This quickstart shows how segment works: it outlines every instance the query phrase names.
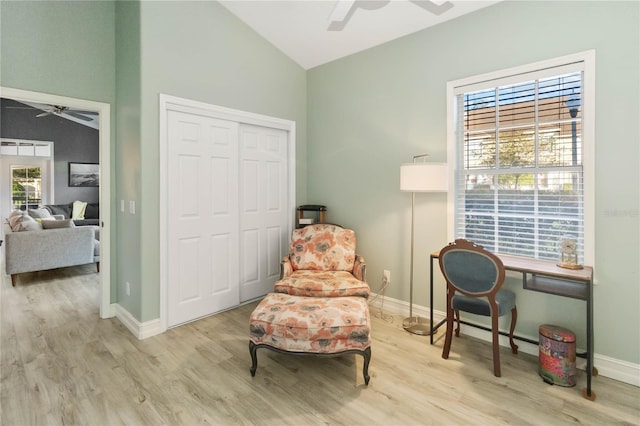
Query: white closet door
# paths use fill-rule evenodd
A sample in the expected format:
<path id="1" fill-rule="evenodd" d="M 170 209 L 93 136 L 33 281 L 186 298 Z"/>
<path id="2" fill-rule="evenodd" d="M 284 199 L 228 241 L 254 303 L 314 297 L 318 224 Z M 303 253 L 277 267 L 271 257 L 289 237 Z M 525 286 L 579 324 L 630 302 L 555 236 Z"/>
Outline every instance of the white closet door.
<path id="1" fill-rule="evenodd" d="M 287 159 L 288 131 L 245 124 L 240 124 L 240 253 L 240 298 L 242 302 L 262 296 L 273 290 L 273 286 L 279 275 L 281 257 L 287 253 L 289 237 L 288 230 L 289 214 L 287 210 L 288 198 Z"/>
<path id="2" fill-rule="evenodd" d="M 239 305 L 239 267 L 238 156 L 238 123 L 169 110 L 167 119 L 168 129 L 168 185 L 167 189 L 168 223 L 167 235 L 168 283 L 167 323 L 170 327 L 224 310 Z"/>

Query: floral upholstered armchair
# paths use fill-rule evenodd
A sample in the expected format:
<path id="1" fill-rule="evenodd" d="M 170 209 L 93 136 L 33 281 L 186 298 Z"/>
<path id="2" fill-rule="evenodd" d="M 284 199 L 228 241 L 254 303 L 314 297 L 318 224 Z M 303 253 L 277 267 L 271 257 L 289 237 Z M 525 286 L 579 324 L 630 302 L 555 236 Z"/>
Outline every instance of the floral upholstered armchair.
<path id="1" fill-rule="evenodd" d="M 292 234 L 289 256 L 282 259 L 280 280 L 275 283 L 274 289 L 275 293 L 284 293 L 297 296 L 316 297 L 332 297 L 357 296 L 368 298 L 371 290 L 366 282 L 366 265 L 363 257 L 356 254 L 356 240 L 354 231 L 336 225 L 324 224 L 317 224 L 294 230 Z"/>

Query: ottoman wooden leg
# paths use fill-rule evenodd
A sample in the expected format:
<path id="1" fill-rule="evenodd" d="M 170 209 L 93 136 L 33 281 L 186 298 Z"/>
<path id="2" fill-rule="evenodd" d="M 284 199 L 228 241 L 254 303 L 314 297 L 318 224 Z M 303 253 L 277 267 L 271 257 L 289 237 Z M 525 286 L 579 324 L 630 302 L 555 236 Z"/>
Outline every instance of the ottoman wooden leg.
<path id="1" fill-rule="evenodd" d="M 362 352 L 363 358 L 364 356 L 363 371 L 363 375 L 365 383 L 365 385 L 368 385 L 370 378 L 368 371 L 371 355 L 371 348 L 369 347 Z"/>
<path id="2" fill-rule="evenodd" d="M 249 343 L 249 349 L 252 361 L 252 365 L 250 369 L 251 376 L 254 377 L 257 369 L 257 347 L 251 340 Z"/>

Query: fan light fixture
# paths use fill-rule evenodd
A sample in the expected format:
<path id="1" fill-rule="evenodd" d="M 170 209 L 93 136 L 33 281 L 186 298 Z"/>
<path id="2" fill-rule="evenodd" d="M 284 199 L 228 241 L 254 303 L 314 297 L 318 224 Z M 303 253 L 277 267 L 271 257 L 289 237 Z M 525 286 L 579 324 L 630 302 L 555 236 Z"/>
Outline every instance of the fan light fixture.
<path id="1" fill-rule="evenodd" d="M 329 18 L 330 23 L 327 29 L 329 31 L 342 31 L 355 12 L 358 8 L 370 10 L 379 9 L 389 4 L 389 1 L 370 1 L 348 0 L 337 0 L 333 10 Z M 435 15 L 440 15 L 455 6 L 450 1 L 432 0 L 408 0 L 413 4 Z"/>

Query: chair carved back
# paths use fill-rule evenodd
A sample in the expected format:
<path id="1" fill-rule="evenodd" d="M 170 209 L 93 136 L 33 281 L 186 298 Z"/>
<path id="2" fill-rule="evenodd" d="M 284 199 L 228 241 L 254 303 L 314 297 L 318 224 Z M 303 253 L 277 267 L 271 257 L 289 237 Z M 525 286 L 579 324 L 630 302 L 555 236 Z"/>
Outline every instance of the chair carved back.
<path id="1" fill-rule="evenodd" d="M 325 224 L 316 224 L 293 230 L 289 254 L 293 270 L 343 271 L 353 272 L 355 258 L 356 242 L 355 231 L 335 225 Z"/>
<path id="2" fill-rule="evenodd" d="M 440 267 L 448 285 L 452 286 L 457 291 L 465 295 L 474 297 L 493 296 L 497 293 L 504 281 L 505 273 L 503 263 L 498 257 L 481 246 L 464 239 L 458 239 L 442 249 L 439 255 Z"/>

